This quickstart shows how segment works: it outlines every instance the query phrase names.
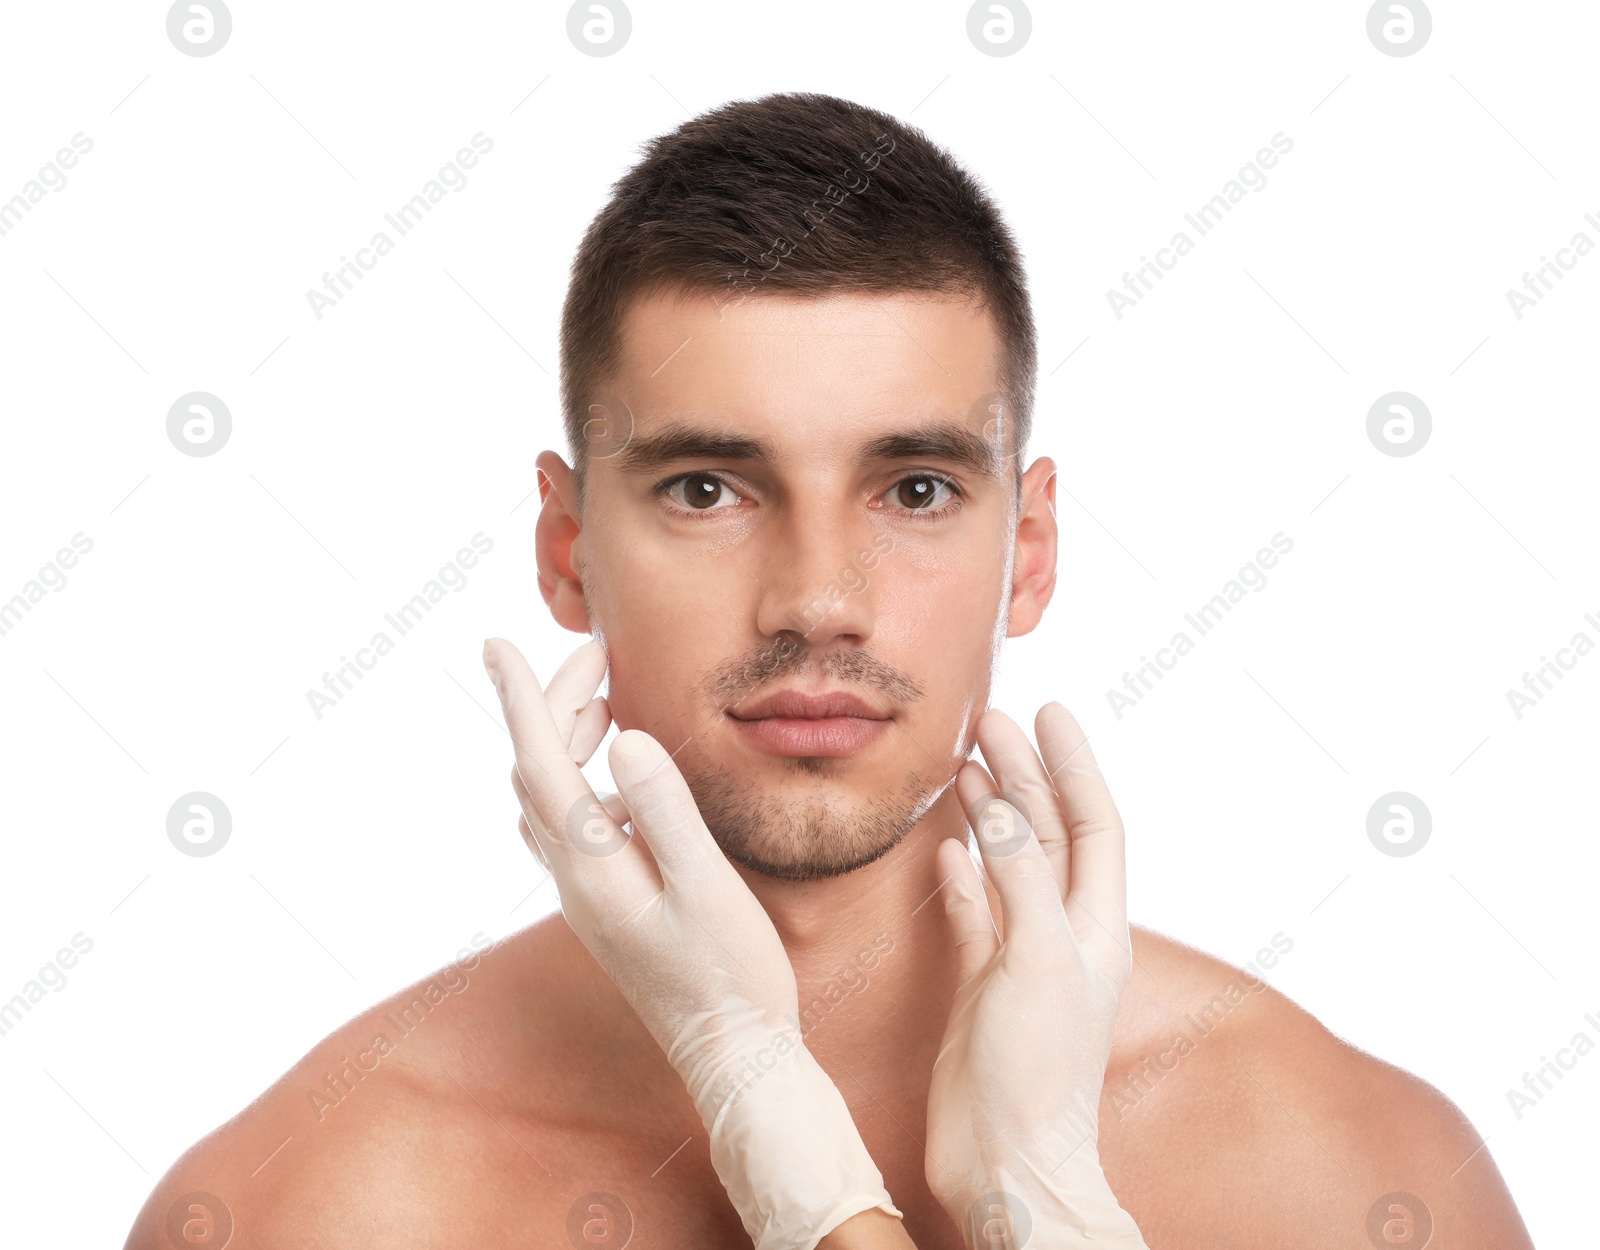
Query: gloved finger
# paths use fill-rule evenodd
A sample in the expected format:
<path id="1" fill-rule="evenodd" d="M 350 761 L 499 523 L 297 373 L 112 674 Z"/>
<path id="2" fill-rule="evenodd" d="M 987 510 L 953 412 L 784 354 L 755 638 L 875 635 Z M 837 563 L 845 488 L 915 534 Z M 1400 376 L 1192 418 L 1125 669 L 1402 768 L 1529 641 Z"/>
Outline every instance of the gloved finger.
<path id="1" fill-rule="evenodd" d="M 546 870 L 551 870 L 548 855 L 539 842 L 539 836 L 530 820 L 530 814 L 537 811 L 514 762 L 510 771 L 510 780 L 519 804 L 519 830 L 528 849 Z"/>
<path id="2" fill-rule="evenodd" d="M 539 839 L 529 821 L 528 813 L 535 810 L 526 787 L 523 782 L 514 764 L 510 773 L 512 786 L 522 810 L 519 816 L 519 831 L 532 854 L 549 871 L 550 866 L 547 854 L 539 843 Z M 601 811 L 620 828 L 629 822 L 631 817 L 621 796 L 613 792 L 596 796 L 590 814 L 599 818 Z"/>
<path id="3" fill-rule="evenodd" d="M 964 842 L 954 838 L 945 838 L 936 852 L 936 869 L 940 877 L 945 911 L 950 923 L 956 950 L 957 993 L 985 969 L 999 949 L 1000 941 L 974 865 Z"/>
<path id="4" fill-rule="evenodd" d="M 998 791 L 998 786 L 980 763 L 968 760 L 957 773 L 956 783 L 957 797 L 963 812 L 971 811 L 974 805 Z M 1006 927 L 1001 901 L 990 876 L 980 859 L 973 867 L 982 883 L 989 911 L 1001 941 L 1005 940 Z"/>
<path id="5" fill-rule="evenodd" d="M 572 846 L 570 827 L 595 796 L 562 738 L 530 667 L 517 649 L 504 639 L 489 639 L 484 648 L 485 667 L 495 683 L 514 745 L 517 773 L 524 787 L 523 811 L 545 851 L 546 862 L 560 876 L 558 859 Z"/>
<path id="6" fill-rule="evenodd" d="M 702 820 L 687 783 L 665 750 L 646 732 L 629 729 L 618 735 L 610 750 L 611 772 L 633 817 L 633 833 L 642 835 L 661 873 L 664 884 L 681 891 L 692 890 L 720 868 L 732 871 Z"/>
<path id="7" fill-rule="evenodd" d="M 1084 948 L 1107 976 L 1118 972 L 1125 983 L 1132 963 L 1126 904 L 1125 834 L 1122 820 L 1085 734 L 1075 717 L 1058 701 L 1042 707 L 1035 722 L 1038 739 L 1066 820 L 1070 839 L 1070 887 L 1066 898 L 1067 914 Z"/>
<path id="8" fill-rule="evenodd" d="M 612 717 L 606 698 L 597 696 L 579 713 L 571 735 L 569 751 L 576 763 L 581 767 L 587 763 L 610 727 Z"/>
<path id="9" fill-rule="evenodd" d="M 632 819 L 631 815 L 621 794 L 607 792 L 596 797 L 616 824 L 620 826 L 631 824 Z"/>
<path id="10" fill-rule="evenodd" d="M 548 873 L 550 866 L 544 852 L 533 833 L 525 815 L 519 812 L 518 819 L 518 826 L 519 832 L 526 846 L 533 856 Z"/>
<path id="11" fill-rule="evenodd" d="M 1058 796 L 1044 765 L 1022 728 L 1004 712 L 991 708 L 980 717 L 977 730 L 978 744 L 999 790 L 1016 801 L 1031 824 L 1056 876 L 1059 897 L 1065 899 L 1069 890 L 1070 838 Z"/>
<path id="12" fill-rule="evenodd" d="M 998 892 L 1004 914 L 1007 947 L 1022 959 L 1038 955 L 1047 959 L 1074 940 L 1071 927 L 1067 923 L 1053 869 L 1023 812 L 997 794 L 990 794 L 967 809 L 984 864 Z"/>
<path id="13" fill-rule="evenodd" d="M 559 667 L 544 687 L 544 697 L 557 733 L 564 745 L 571 742 L 576 722 L 591 702 L 606 671 L 608 660 L 605 650 L 598 640 L 592 638 L 573 651 Z"/>
<path id="14" fill-rule="evenodd" d="M 634 839 L 620 828 L 631 819 L 621 797 L 615 793 L 591 797 L 580 805 L 569 818 L 567 834 L 572 845 L 596 858 L 604 858 L 616 853 L 625 843 L 632 844 Z M 642 842 L 630 848 L 648 860 L 649 854 Z M 659 893 L 657 875 L 652 872 L 649 876 L 654 892 Z M 604 888 L 615 888 L 608 879 Z"/>

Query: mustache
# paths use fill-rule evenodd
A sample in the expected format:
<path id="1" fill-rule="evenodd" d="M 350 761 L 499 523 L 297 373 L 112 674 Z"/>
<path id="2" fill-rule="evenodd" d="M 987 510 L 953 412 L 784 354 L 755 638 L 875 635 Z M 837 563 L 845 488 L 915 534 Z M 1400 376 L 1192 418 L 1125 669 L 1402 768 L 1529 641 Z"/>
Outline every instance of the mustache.
<path id="1" fill-rule="evenodd" d="M 898 705 L 924 698 L 925 688 L 911 676 L 865 651 L 849 650 L 817 651 L 785 636 L 754 650 L 704 679 L 700 684 L 715 705 L 723 710 L 740 702 L 754 690 L 789 675 L 822 669 L 828 676 L 845 685 L 864 686 L 878 690 Z"/>

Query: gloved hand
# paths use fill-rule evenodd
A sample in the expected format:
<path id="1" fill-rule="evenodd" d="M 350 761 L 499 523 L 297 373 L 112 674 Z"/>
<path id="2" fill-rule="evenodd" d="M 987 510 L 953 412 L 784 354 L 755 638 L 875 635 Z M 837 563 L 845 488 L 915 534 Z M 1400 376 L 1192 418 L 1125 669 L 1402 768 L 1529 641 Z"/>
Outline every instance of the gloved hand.
<path id="1" fill-rule="evenodd" d="M 602 805 L 579 771 L 611 723 L 603 701 L 591 699 L 606 669 L 606 653 L 596 640 L 577 649 L 542 693 L 524 657 L 504 639 L 485 642 L 484 663 L 496 686 L 514 743 L 524 832 L 554 875 L 566 921 L 627 998 L 686 1086 L 710 1138 L 712 1161 L 757 1250 L 808 1250 L 847 1218 L 874 1206 L 900 1218 L 840 1093 L 800 1039 L 796 980 L 785 950 L 767 914 L 714 842 L 681 775 L 659 743 L 641 730 L 623 731 L 610 750 L 611 769 L 622 794 Z"/>
<path id="2" fill-rule="evenodd" d="M 957 778 L 957 792 L 973 826 L 989 881 L 982 883 L 964 842 L 947 838 L 937 853 L 947 912 L 956 935 L 959 985 L 931 1082 L 926 1182 L 975 1250 L 1076 1250 L 1087 1247 L 1145 1250 L 1144 1239 L 1107 1184 L 1098 1156 L 1098 1108 L 1120 997 L 1132 967 L 1127 923 L 1123 826 L 1082 730 L 1066 708 L 1054 702 L 1040 711 L 1035 727 L 1047 770 L 1016 723 L 993 709 L 980 720 L 977 740 L 1000 785 L 977 763 L 965 764 Z M 1002 913 L 997 937 L 987 892 L 990 886 Z"/>

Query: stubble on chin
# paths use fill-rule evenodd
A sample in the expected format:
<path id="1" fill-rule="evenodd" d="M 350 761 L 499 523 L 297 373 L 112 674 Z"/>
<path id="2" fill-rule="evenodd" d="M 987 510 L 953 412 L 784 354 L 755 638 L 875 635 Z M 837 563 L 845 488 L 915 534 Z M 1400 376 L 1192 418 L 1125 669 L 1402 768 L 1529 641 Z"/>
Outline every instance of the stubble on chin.
<path id="1" fill-rule="evenodd" d="M 684 775 L 712 837 L 729 861 L 773 879 L 797 882 L 831 879 L 861 869 L 883 857 L 905 838 L 945 787 L 914 771 L 899 790 L 858 803 L 847 803 L 817 787 L 810 795 L 779 795 L 722 767 L 699 769 L 684 768 Z M 793 776 L 824 778 L 836 760 L 802 756 L 789 762 Z"/>

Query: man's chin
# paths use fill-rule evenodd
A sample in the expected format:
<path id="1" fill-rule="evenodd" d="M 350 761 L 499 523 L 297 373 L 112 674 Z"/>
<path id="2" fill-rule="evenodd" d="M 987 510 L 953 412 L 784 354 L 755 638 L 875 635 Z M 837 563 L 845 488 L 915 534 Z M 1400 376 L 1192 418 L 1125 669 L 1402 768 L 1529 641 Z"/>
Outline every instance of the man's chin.
<path id="1" fill-rule="evenodd" d="M 847 758 L 795 756 L 772 761 L 782 769 L 776 776 L 751 777 L 747 769 L 735 773 L 724 768 L 686 776 L 701 814 L 716 843 L 731 862 L 778 881 L 814 881 L 845 875 L 874 863 L 894 849 L 917 824 L 942 788 L 918 774 L 899 774 L 895 784 L 878 778 L 827 779 L 853 771 Z"/>
<path id="2" fill-rule="evenodd" d="M 898 838 L 851 858 L 831 853 L 824 855 L 812 853 L 797 857 L 791 855 L 780 859 L 769 859 L 746 848 L 729 849 L 724 845 L 724 853 L 730 861 L 750 871 L 774 880 L 796 883 L 827 880 L 843 876 L 868 866 L 889 853 L 902 840 Z"/>

